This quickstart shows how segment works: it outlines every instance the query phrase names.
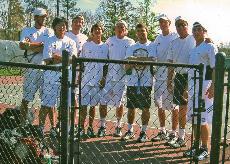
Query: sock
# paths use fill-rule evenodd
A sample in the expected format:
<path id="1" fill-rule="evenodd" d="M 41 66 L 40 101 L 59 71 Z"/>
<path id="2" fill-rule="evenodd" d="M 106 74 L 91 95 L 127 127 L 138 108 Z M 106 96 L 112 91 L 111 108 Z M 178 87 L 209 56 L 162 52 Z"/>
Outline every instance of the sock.
<path id="1" fill-rule="evenodd" d="M 116 118 L 118 119 L 117 120 L 116 127 L 121 127 L 121 119 Z"/>
<path id="2" fill-rule="evenodd" d="M 132 132 L 133 132 L 133 125 L 132 124 L 128 124 L 128 130 Z"/>
<path id="3" fill-rule="evenodd" d="M 185 129 L 179 128 L 179 138 L 183 139 L 184 141 L 185 137 Z"/>
<path id="4" fill-rule="evenodd" d="M 101 127 L 105 127 L 106 122 L 105 119 L 106 118 L 102 118 L 100 119 L 101 125 Z"/>
<path id="5" fill-rule="evenodd" d="M 160 130 L 166 134 L 166 131 L 165 127 L 160 127 Z"/>
<path id="6" fill-rule="evenodd" d="M 142 131 L 146 132 L 147 128 L 147 125 L 142 125 Z"/>

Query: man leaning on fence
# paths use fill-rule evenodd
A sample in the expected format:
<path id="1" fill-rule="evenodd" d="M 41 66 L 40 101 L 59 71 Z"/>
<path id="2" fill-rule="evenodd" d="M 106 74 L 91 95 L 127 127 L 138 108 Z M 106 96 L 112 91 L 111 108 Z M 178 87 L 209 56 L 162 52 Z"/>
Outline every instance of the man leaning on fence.
<path id="1" fill-rule="evenodd" d="M 110 63 L 109 66 L 107 75 L 105 88 L 103 89 L 104 95 L 101 104 L 104 105 L 109 105 L 113 107 L 116 107 L 116 117 L 117 121 L 115 129 L 114 136 L 118 137 L 122 137 L 122 133 L 121 128 L 122 128 L 121 121 L 123 114 L 124 109 L 123 104 L 123 96 L 125 89 L 125 73 L 124 66 L 121 64 L 114 64 Z M 126 36 L 128 31 L 128 26 L 126 22 L 122 20 L 121 20 L 116 23 L 115 30 L 115 36 L 109 37 L 106 42 L 108 44 L 109 48 L 109 59 L 121 60 L 125 59 L 126 52 L 127 48 L 131 45 L 135 43 L 134 40 Z M 101 118 L 101 127 L 105 127 L 105 118 L 107 114 L 107 108 L 105 107 L 106 108 L 101 108 L 100 114 Z M 101 131 L 101 137 L 105 135 L 102 133 L 106 131 Z M 103 130 L 106 128 L 102 128 Z"/>
<path id="2" fill-rule="evenodd" d="M 179 126 L 178 139 L 175 134 L 167 143 L 169 145 L 174 148 L 177 148 L 182 147 L 186 145 L 185 138 L 186 115 L 187 113 L 187 100 L 188 80 L 188 73 L 186 68 L 177 67 L 175 70 L 176 74 L 174 79 L 173 80 L 174 68 L 170 67 L 169 66 L 168 73 L 168 80 L 167 85 L 169 92 L 173 92 L 173 99 L 174 109 L 172 115 L 173 113 L 174 120 L 176 125 L 177 125 L 179 121 Z M 189 53 L 191 49 L 195 47 L 195 41 L 193 36 L 188 34 L 188 23 L 186 19 L 184 17 L 178 16 L 175 20 L 175 24 L 177 32 L 179 36 L 179 37 L 171 42 L 169 49 L 167 58 L 170 62 L 175 63 L 179 63 L 188 64 L 189 58 Z M 174 82 L 174 89 L 172 86 Z"/>
<path id="3" fill-rule="evenodd" d="M 142 65 L 130 64 L 125 65 L 127 73 L 131 73 L 127 78 L 127 104 L 128 112 L 127 116 L 128 122 L 128 130 L 122 138 L 122 140 L 126 140 L 131 139 L 135 137 L 135 133 L 133 127 L 136 112 L 136 108 L 142 109 L 142 114 L 141 118 L 142 122 L 142 126 L 140 134 L 137 142 L 145 142 L 147 139 L 147 133 L 146 133 L 149 120 L 150 116 L 150 112 L 149 109 L 151 105 L 151 94 L 153 82 L 153 78 L 151 72 L 150 66 Z M 133 45 L 128 48 L 126 54 L 126 59 L 130 60 L 143 61 L 155 61 L 155 55 L 151 49 L 150 42 L 147 37 L 148 29 L 146 25 L 142 24 L 136 24 L 136 34 L 138 41 Z"/>
<path id="4" fill-rule="evenodd" d="M 177 122 L 173 121 L 172 122 L 172 131 L 169 136 L 168 133 L 165 127 L 165 123 L 166 119 L 165 110 L 173 111 L 172 101 L 173 97 L 172 93 L 168 92 L 167 87 L 167 70 L 169 70 L 165 67 L 161 66 L 157 67 L 156 76 L 155 74 L 156 80 L 154 88 L 154 95 L 155 103 L 158 108 L 158 116 L 160 124 L 160 130 L 158 134 L 151 139 L 152 142 L 154 142 L 166 140 L 172 137 L 176 131 Z M 176 39 L 178 36 L 175 32 L 171 32 L 169 28 L 171 23 L 170 19 L 164 14 L 163 14 L 158 17 L 158 19 L 159 23 L 162 34 L 158 35 L 154 42 L 151 45 L 153 49 L 153 51 L 156 55 L 157 59 L 157 62 L 167 62 L 167 54 L 169 46 L 172 40 Z M 172 120 L 178 118 L 173 117 L 173 114 L 172 116 Z"/>
<path id="5" fill-rule="evenodd" d="M 79 130 L 78 130 L 80 137 L 84 137 L 85 135 L 85 121 L 87 114 L 87 106 L 90 106 L 89 113 L 89 125 L 87 131 L 88 138 L 89 137 L 95 137 L 95 135 L 93 127 L 93 123 L 95 116 L 95 109 L 96 105 L 100 104 L 101 97 L 102 93 L 102 90 L 105 84 L 106 71 L 105 70 L 106 66 L 104 63 L 90 62 L 90 61 L 84 63 L 84 71 L 82 76 L 81 85 L 82 89 L 81 87 L 82 93 L 81 91 L 82 102 L 79 113 L 80 123 Z M 102 35 L 104 30 L 103 26 L 99 23 L 97 23 L 92 26 L 91 30 L 91 34 L 92 36 L 91 41 L 86 42 L 83 46 L 81 52 L 80 57 L 89 58 L 104 59 L 108 59 L 108 45 L 102 42 Z"/>
<path id="6" fill-rule="evenodd" d="M 35 64 L 42 64 L 43 57 L 42 53 L 43 49 L 43 45 L 47 38 L 53 35 L 53 31 L 52 30 L 45 27 L 44 24 L 45 20 L 47 16 L 47 12 L 45 9 L 41 8 L 36 8 L 33 12 L 35 24 L 34 27 L 27 27 L 22 30 L 20 38 L 20 42 L 19 45 L 22 50 L 25 50 L 25 57 L 27 58 L 28 62 Z M 23 90 L 23 98 L 21 104 L 20 111 L 21 109 L 21 123 L 23 124 L 27 122 L 28 107 L 28 103 L 33 101 L 34 99 L 35 94 L 37 90 L 42 89 L 43 81 L 43 73 L 41 70 L 33 69 L 27 69 L 24 77 Z M 40 95 L 41 97 L 41 93 L 40 91 Z"/>
<path id="7" fill-rule="evenodd" d="M 201 146 L 199 150 L 198 156 L 194 157 L 199 160 L 203 160 L 208 157 L 208 141 L 210 133 L 209 124 L 213 123 L 212 122 L 213 104 L 214 91 L 215 67 L 215 56 L 218 50 L 216 46 L 212 43 L 206 43 L 205 38 L 207 31 L 205 26 L 198 22 L 195 22 L 192 29 L 193 35 L 196 41 L 196 46 L 190 51 L 190 55 L 189 64 L 200 64 L 200 63 L 204 64 L 203 78 L 203 82 L 202 89 L 202 99 L 204 100 L 204 104 L 205 111 L 201 113 L 201 128 L 200 132 L 201 142 Z M 194 135 L 196 135 L 196 131 L 198 127 L 197 126 L 197 116 L 198 115 L 193 115 L 197 113 L 194 108 L 198 109 L 198 101 L 199 85 L 195 85 L 195 80 L 189 80 L 189 97 L 188 102 L 189 106 L 188 115 L 188 121 L 192 122 L 191 121 L 193 116 L 194 116 Z M 188 156 L 192 156 L 196 155 L 196 151 L 194 146 L 192 146 L 191 149 L 185 152 L 184 155 Z M 189 70 L 189 79 L 192 79 L 194 76 L 194 70 Z M 200 80 L 196 80 L 196 84 L 198 84 Z M 195 106 L 193 106 L 194 100 L 195 98 Z M 196 71 L 197 77 L 200 76 Z M 195 94 L 194 92 L 195 89 Z"/>
<path id="8" fill-rule="evenodd" d="M 43 58 L 46 64 L 49 65 L 59 65 L 60 67 L 62 60 L 62 51 L 65 50 L 69 52 L 70 56 L 77 55 L 76 43 L 70 38 L 65 35 L 67 27 L 67 23 L 66 19 L 62 17 L 62 18 L 57 17 L 53 20 L 52 25 L 52 27 L 54 30 L 55 35 L 49 38 L 45 44 L 43 54 Z M 52 108 L 56 107 L 58 105 L 57 103 L 60 97 L 61 84 L 60 80 L 61 76 L 61 73 L 57 71 L 46 70 L 44 73 L 44 83 L 41 102 L 42 107 L 41 108 L 39 115 L 39 123 L 42 129 L 43 128 L 44 128 L 45 123 L 47 114 L 49 116 L 52 128 L 55 126 L 53 120 L 53 113 Z"/>

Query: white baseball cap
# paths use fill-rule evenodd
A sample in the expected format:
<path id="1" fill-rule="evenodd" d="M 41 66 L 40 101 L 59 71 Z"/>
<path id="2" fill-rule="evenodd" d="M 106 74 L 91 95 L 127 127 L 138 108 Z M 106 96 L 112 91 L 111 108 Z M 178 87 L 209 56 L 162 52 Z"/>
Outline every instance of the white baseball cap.
<path id="1" fill-rule="evenodd" d="M 119 20 L 116 24 L 116 26 L 119 24 L 123 24 L 127 29 L 128 27 L 127 23 L 123 20 Z"/>
<path id="2" fill-rule="evenodd" d="M 162 14 L 157 17 L 158 21 L 161 19 L 168 21 L 170 21 L 170 20 L 167 16 L 166 14 Z"/>
<path id="3" fill-rule="evenodd" d="M 185 17 L 179 16 L 175 18 L 175 23 L 180 20 L 187 23 L 188 25 L 187 19 Z"/>
<path id="4" fill-rule="evenodd" d="M 41 8 L 35 8 L 33 12 L 33 15 L 36 16 L 46 16 L 47 15 L 47 11 L 45 9 Z"/>

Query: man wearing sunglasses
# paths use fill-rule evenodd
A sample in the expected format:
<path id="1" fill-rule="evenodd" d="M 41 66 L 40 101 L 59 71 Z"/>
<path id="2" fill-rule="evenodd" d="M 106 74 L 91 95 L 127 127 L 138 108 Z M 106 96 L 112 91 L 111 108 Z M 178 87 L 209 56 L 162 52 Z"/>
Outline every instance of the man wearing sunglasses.
<path id="1" fill-rule="evenodd" d="M 187 95 L 188 77 L 187 70 L 184 68 L 179 67 L 175 68 L 176 69 L 170 67 L 168 70 L 168 80 L 167 84 L 168 90 L 174 94 L 173 99 L 173 101 L 174 109 L 172 113 L 174 118 L 175 117 L 178 119 L 172 119 L 177 122 L 173 124 L 178 124 L 179 121 L 179 132 L 178 137 L 179 138 L 175 137 L 170 140 L 169 140 L 167 144 L 174 148 L 178 148 L 182 147 L 186 145 L 185 140 L 185 127 L 186 123 L 187 103 Z M 180 16 L 178 16 L 175 20 L 175 24 L 177 32 L 179 36 L 178 38 L 172 41 L 170 46 L 169 49 L 167 58 L 169 62 L 175 63 L 179 63 L 188 64 L 189 60 L 189 53 L 191 49 L 195 47 L 195 40 L 193 36 L 188 34 L 188 23 L 186 19 Z M 175 77 L 173 80 L 173 76 L 174 72 L 176 73 Z M 174 79 L 174 88 L 172 87 L 173 81 Z"/>

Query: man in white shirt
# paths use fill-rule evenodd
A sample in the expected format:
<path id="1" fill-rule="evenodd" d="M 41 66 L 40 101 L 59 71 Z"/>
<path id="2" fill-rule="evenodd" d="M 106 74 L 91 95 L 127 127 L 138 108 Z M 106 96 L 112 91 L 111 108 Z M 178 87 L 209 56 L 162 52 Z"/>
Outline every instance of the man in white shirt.
<path id="1" fill-rule="evenodd" d="M 202 94 L 202 98 L 205 103 L 205 111 L 201 113 L 201 127 L 200 131 L 201 143 L 202 144 L 199 150 L 199 154 L 195 158 L 198 160 L 203 160 L 208 157 L 208 150 L 209 130 L 209 124 L 212 124 L 212 112 L 214 92 L 215 67 L 215 56 L 218 51 L 217 47 L 214 44 L 205 42 L 205 36 L 207 32 L 206 28 L 201 24 L 199 22 L 195 22 L 192 29 L 193 35 L 196 41 L 196 46 L 190 51 L 190 55 L 189 64 L 195 64 L 197 65 L 201 63 L 204 64 L 203 79 Z M 189 70 L 189 89 L 188 105 L 189 103 L 188 119 L 191 123 L 192 118 L 192 114 L 198 112 L 194 108 L 198 109 L 198 103 L 199 81 L 197 78 L 195 86 L 195 80 L 193 79 L 194 75 L 194 70 Z M 192 146 L 191 149 L 185 152 L 184 155 L 191 157 L 196 155 L 195 147 Z M 195 129 L 194 127 L 194 135 L 196 135 L 196 131 L 198 127 L 197 126 L 197 115 L 194 118 Z M 193 102 L 195 96 L 195 106 L 193 106 L 194 100 Z M 199 76 L 198 71 L 196 76 Z M 194 92 L 195 89 L 195 94 Z"/>
<path id="2" fill-rule="evenodd" d="M 35 24 L 34 27 L 27 27 L 22 30 L 20 38 L 20 42 L 19 45 L 22 50 L 25 50 L 25 54 L 28 61 L 29 62 L 35 64 L 43 64 L 43 54 L 42 54 L 44 42 L 51 36 L 53 35 L 53 30 L 49 29 L 44 26 L 45 19 L 47 15 L 47 11 L 45 9 L 41 8 L 36 8 L 33 12 Z M 24 77 L 23 90 L 23 98 L 21 104 L 20 111 L 21 109 L 21 123 L 23 124 L 27 121 L 28 107 L 28 103 L 33 101 L 34 99 L 35 94 L 37 91 L 42 89 L 43 81 L 43 73 L 41 70 L 33 69 L 27 69 Z M 41 92 L 40 95 L 41 97 Z"/>
<path id="3" fill-rule="evenodd" d="M 67 27 L 67 22 L 65 18 L 60 18 L 56 17 L 53 21 L 52 23 L 52 27 L 54 30 L 55 35 L 49 38 L 45 43 L 43 53 L 43 58 L 46 64 L 49 65 L 61 65 L 62 59 L 62 51 L 65 50 L 69 52 L 70 56 L 77 55 L 76 43 L 70 38 L 65 35 Z M 52 128 L 54 127 L 53 120 L 53 113 L 52 108 L 56 107 L 57 105 L 57 100 L 60 96 L 61 84 L 60 80 L 61 76 L 61 73 L 57 71 L 46 70 L 44 73 L 44 83 L 41 102 L 42 107 L 41 108 L 39 115 L 40 116 L 39 123 L 42 128 L 43 128 L 45 123 L 45 119 L 47 115 L 49 116 Z"/>
<path id="4" fill-rule="evenodd" d="M 168 87 L 169 91 L 174 93 L 173 100 L 174 108 L 175 108 L 172 113 L 173 117 L 177 118 L 172 120 L 176 122 L 172 124 L 177 125 L 179 121 L 179 134 L 178 138 L 175 137 L 168 141 L 168 143 L 171 147 L 176 148 L 182 147 L 186 145 L 185 138 L 185 130 L 186 120 L 187 106 L 187 102 L 188 76 L 187 69 L 185 68 L 177 67 L 175 70 L 176 74 L 174 80 L 174 90 L 172 91 L 172 80 L 174 72 L 174 69 L 170 67 L 168 73 Z M 175 24 L 177 32 L 179 36 L 179 37 L 171 42 L 168 53 L 168 58 L 169 62 L 176 63 L 188 64 L 189 60 L 189 53 L 192 48 L 194 48 L 195 44 L 195 40 L 193 36 L 188 34 L 188 23 L 184 17 L 178 16 L 175 20 Z M 172 129 L 175 130 L 177 129 Z"/>
<path id="5" fill-rule="evenodd" d="M 161 66 L 157 68 L 155 78 L 156 76 L 156 80 L 154 88 L 154 93 L 155 103 L 158 108 L 158 116 L 160 124 L 160 130 L 158 134 L 151 139 L 151 141 L 156 142 L 169 139 L 167 138 L 169 138 L 175 137 L 171 134 L 175 133 L 176 127 L 177 125 L 172 124 L 172 132 L 168 137 L 168 133 L 165 128 L 165 121 L 166 119 L 165 110 L 173 110 L 172 102 L 173 98 L 173 97 L 172 93 L 168 92 L 167 87 L 167 74 L 168 70 L 165 66 Z M 158 35 L 154 42 L 152 44 L 153 52 L 155 52 L 157 58 L 157 62 L 167 62 L 167 55 L 170 43 L 179 36 L 176 33 L 172 32 L 171 33 L 169 28 L 171 23 L 170 19 L 164 14 L 163 14 L 158 17 L 158 19 L 159 23 L 162 34 Z M 172 116 L 172 120 L 177 118 Z M 174 123 L 175 121 L 171 122 Z"/>
<path id="6" fill-rule="evenodd" d="M 151 105 L 151 93 L 153 82 L 153 78 L 151 72 L 150 66 L 134 65 L 126 65 L 126 70 L 129 70 L 131 74 L 127 78 L 127 104 L 128 112 L 127 116 L 128 122 L 128 130 L 122 138 L 122 140 L 126 140 L 131 139 L 135 137 L 135 133 L 133 129 L 133 125 L 135 117 L 135 113 L 136 113 L 135 109 L 138 108 L 142 110 L 142 117 L 141 115 L 142 122 L 142 126 L 141 131 L 139 137 L 137 141 L 140 142 L 144 142 L 147 140 L 147 136 L 146 132 L 150 116 L 149 109 Z M 150 61 L 154 61 L 156 56 L 151 50 L 150 42 L 147 38 L 147 34 L 148 30 L 144 24 L 138 24 L 136 27 L 136 33 L 138 40 L 138 42 L 127 49 L 126 55 L 126 59 L 141 61 L 147 60 Z"/>
<path id="7" fill-rule="evenodd" d="M 114 64 L 110 63 L 108 69 L 105 88 L 103 90 L 104 94 L 103 98 L 101 102 L 102 105 L 109 105 L 114 107 L 115 105 L 116 109 L 116 114 L 117 122 L 115 130 L 114 136 L 119 137 L 123 136 L 122 135 L 121 128 L 121 121 L 123 114 L 123 108 L 122 99 L 125 88 L 125 74 L 124 66 L 120 64 Z M 122 60 L 126 59 L 125 58 L 127 48 L 131 45 L 135 43 L 133 39 L 131 39 L 126 36 L 127 32 L 127 24 L 125 21 L 121 20 L 116 23 L 115 30 L 115 36 L 113 36 L 107 39 L 106 43 L 108 44 L 109 48 L 109 59 Z M 101 110 L 101 126 L 105 128 L 105 118 L 107 114 L 107 108 L 102 108 L 105 110 Z M 102 133 L 104 133 L 103 130 Z"/>
<path id="8" fill-rule="evenodd" d="M 105 82 L 106 75 L 104 71 L 104 66 L 106 65 L 102 63 L 88 62 L 84 64 L 84 72 L 82 76 L 81 87 L 82 92 L 81 96 L 82 100 L 80 114 L 80 126 L 79 128 L 80 136 L 83 137 L 85 133 L 84 126 L 87 113 L 87 106 L 90 106 L 89 115 L 89 125 L 87 131 L 88 138 L 89 137 L 93 137 L 95 136 L 93 128 L 93 123 L 95 115 L 95 106 L 99 104 L 100 104 L 100 100 L 102 96 L 102 90 L 104 86 Z M 108 57 L 108 45 L 102 42 L 101 38 L 103 33 L 103 28 L 101 24 L 97 23 L 97 24 L 93 25 L 91 29 L 91 32 L 92 36 L 91 41 L 87 42 L 83 45 L 80 57 L 90 58 L 94 58 L 107 59 Z"/>
<path id="9" fill-rule="evenodd" d="M 79 56 L 82 49 L 83 44 L 87 41 L 88 37 L 85 34 L 81 33 L 81 29 L 83 28 L 84 24 L 84 17 L 82 15 L 78 15 L 72 19 L 72 30 L 66 33 L 66 35 L 75 41 L 76 43 L 78 53 L 78 57 Z"/>

